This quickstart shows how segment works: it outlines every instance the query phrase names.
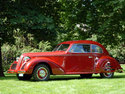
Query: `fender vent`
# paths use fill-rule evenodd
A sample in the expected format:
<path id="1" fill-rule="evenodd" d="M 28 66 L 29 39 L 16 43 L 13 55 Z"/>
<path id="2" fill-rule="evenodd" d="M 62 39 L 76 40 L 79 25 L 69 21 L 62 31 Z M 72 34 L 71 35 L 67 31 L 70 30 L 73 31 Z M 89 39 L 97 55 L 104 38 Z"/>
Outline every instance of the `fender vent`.
<path id="1" fill-rule="evenodd" d="M 23 64 L 22 68 L 20 69 L 23 70 L 26 64 L 27 63 Z"/>

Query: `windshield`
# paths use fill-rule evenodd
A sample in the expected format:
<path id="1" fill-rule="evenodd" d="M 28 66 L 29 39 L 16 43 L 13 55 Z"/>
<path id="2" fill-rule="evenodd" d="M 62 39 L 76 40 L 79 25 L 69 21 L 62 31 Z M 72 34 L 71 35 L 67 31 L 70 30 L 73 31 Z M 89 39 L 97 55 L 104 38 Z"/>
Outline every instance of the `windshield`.
<path id="1" fill-rule="evenodd" d="M 70 44 L 59 44 L 61 45 L 57 45 L 55 49 L 52 51 L 66 51 L 68 49 L 69 45 Z"/>

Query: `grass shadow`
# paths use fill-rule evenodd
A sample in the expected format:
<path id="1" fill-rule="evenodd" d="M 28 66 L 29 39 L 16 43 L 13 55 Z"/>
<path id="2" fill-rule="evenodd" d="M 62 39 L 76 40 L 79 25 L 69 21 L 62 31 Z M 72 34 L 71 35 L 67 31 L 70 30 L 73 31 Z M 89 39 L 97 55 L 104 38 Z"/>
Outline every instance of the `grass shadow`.
<path id="1" fill-rule="evenodd" d="M 111 79 L 121 78 L 125 78 L 125 75 L 119 75 L 117 76 L 118 75 L 115 76 Z"/>
<path id="2" fill-rule="evenodd" d="M 1 77 L 0 80 L 13 80 L 11 79 L 15 80 L 13 79 L 17 80 L 16 76 L 4 76 L 6 77 Z"/>

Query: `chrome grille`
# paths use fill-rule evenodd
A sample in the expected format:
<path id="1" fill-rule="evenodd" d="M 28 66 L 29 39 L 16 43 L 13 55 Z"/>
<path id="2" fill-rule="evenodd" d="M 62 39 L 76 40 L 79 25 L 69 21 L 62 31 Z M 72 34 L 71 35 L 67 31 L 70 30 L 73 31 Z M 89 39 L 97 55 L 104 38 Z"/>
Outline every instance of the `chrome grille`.
<path id="1" fill-rule="evenodd" d="M 13 64 L 11 68 L 11 69 L 15 70 L 17 65 L 18 64 Z"/>
<path id="2" fill-rule="evenodd" d="M 18 69 L 20 67 L 23 57 L 24 56 L 21 56 L 18 62 Z"/>

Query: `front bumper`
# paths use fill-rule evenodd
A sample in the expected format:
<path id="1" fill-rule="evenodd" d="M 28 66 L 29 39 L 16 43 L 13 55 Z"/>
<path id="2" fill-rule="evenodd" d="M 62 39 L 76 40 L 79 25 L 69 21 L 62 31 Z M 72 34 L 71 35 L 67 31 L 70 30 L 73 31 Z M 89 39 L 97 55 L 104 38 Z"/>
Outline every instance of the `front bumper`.
<path id="1" fill-rule="evenodd" d="M 17 73 L 13 70 L 10 70 L 12 71 L 8 70 L 7 73 Z"/>
<path id="2" fill-rule="evenodd" d="M 19 73 L 23 74 L 27 74 L 27 72 L 25 71 L 20 71 L 12 70 L 8 70 L 7 73 L 17 74 L 21 74 Z"/>
<path id="3" fill-rule="evenodd" d="M 26 65 L 24 63 L 22 67 L 22 65 L 20 66 L 21 65 L 17 63 L 19 62 L 14 61 L 10 67 L 10 68 L 7 72 L 7 73 L 18 74 L 32 74 L 32 70 L 28 68 L 25 68 Z M 23 69 L 23 67 L 24 67 L 24 68 Z"/>

